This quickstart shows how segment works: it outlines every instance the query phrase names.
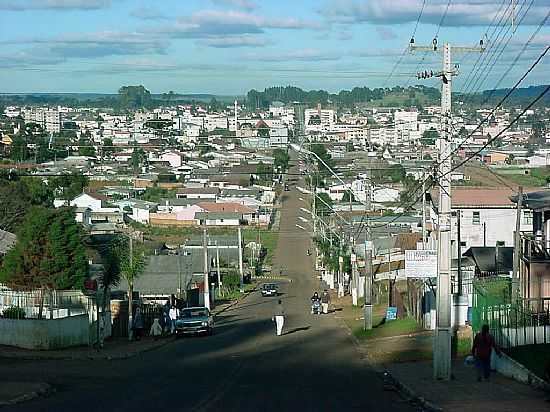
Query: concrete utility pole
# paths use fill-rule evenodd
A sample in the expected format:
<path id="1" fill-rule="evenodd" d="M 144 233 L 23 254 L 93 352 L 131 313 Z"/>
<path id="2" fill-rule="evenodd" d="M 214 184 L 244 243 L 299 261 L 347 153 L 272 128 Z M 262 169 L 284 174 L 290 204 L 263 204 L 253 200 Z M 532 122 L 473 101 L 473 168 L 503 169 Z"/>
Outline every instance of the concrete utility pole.
<path id="1" fill-rule="evenodd" d="M 372 247 L 370 243 L 370 227 L 367 221 L 367 239 L 365 242 L 365 294 L 364 317 L 364 329 L 368 330 L 372 329 L 372 272 L 373 274 L 372 265 Z"/>
<path id="2" fill-rule="evenodd" d="M 239 263 L 240 283 L 240 291 L 244 293 L 244 279 L 243 264 L 243 260 L 242 239 L 241 228 L 239 225 L 238 230 L 238 241 L 239 259 Z"/>
<path id="3" fill-rule="evenodd" d="M 463 283 L 462 275 L 461 246 L 461 210 L 457 210 L 457 266 L 458 290 L 457 292 L 459 296 L 462 295 L 462 291 Z"/>
<path id="4" fill-rule="evenodd" d="M 205 228 L 203 231 L 203 240 L 204 262 L 204 303 L 206 308 L 210 309 L 209 274 L 208 255 L 207 232 Z"/>
<path id="5" fill-rule="evenodd" d="M 521 217 L 522 213 L 523 193 L 523 187 L 519 185 L 518 190 L 517 210 L 516 221 L 516 226 L 514 236 L 514 249 L 513 272 L 513 281 L 517 283 L 514 287 L 514 291 L 518 297 L 518 292 L 520 273 L 519 275 L 520 270 L 521 248 Z"/>
<path id="6" fill-rule="evenodd" d="M 222 282 L 220 271 L 220 265 L 219 250 L 218 243 L 217 239 L 215 243 L 216 245 L 216 261 L 217 275 L 218 285 L 220 288 L 221 290 Z"/>
<path id="7" fill-rule="evenodd" d="M 128 287 L 129 296 L 128 307 L 128 335 L 130 342 L 133 338 L 133 277 L 131 277 Z M 134 271 L 133 270 L 133 238 L 131 234 L 129 236 L 129 262 L 130 270 Z"/>
<path id="8" fill-rule="evenodd" d="M 425 173 L 422 178 L 423 182 L 422 183 L 422 242 L 423 248 L 425 251 L 427 242 L 426 235 L 427 237 L 426 222 L 426 202 Z"/>
<path id="9" fill-rule="evenodd" d="M 451 338 L 453 333 L 451 321 L 451 188 L 450 174 L 452 168 L 451 127 L 451 109 L 452 77 L 457 74 L 457 68 L 452 69 L 451 52 L 451 45 L 447 42 L 443 47 L 443 70 L 437 73 L 429 72 L 418 73 L 418 78 L 440 77 L 442 81 L 441 104 L 441 116 L 442 128 L 439 143 L 439 190 L 438 265 L 437 294 L 436 300 L 437 310 L 437 327 L 435 336 L 434 349 L 433 371 L 434 379 L 451 380 Z M 410 50 L 415 51 L 427 51 L 440 52 L 435 38 L 430 46 L 416 46 L 413 38 L 410 43 Z M 484 52 L 483 44 L 481 40 L 479 48 L 463 47 L 453 47 L 452 50 L 456 52 Z"/>
<path id="10" fill-rule="evenodd" d="M 350 240 L 351 248 L 351 276 L 350 281 L 351 285 L 352 303 L 353 307 L 358 305 L 358 286 L 359 280 L 358 282 L 357 260 L 357 256 L 354 250 L 353 236 Z"/>

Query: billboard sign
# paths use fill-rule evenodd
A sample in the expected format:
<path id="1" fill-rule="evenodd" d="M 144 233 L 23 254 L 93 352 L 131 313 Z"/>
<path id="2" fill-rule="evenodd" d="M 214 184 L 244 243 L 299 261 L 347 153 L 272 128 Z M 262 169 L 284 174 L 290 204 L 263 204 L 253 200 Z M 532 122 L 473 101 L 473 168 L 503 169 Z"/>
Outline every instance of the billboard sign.
<path id="1" fill-rule="evenodd" d="M 405 274 L 407 278 L 430 278 L 437 277 L 437 250 L 405 250 Z"/>

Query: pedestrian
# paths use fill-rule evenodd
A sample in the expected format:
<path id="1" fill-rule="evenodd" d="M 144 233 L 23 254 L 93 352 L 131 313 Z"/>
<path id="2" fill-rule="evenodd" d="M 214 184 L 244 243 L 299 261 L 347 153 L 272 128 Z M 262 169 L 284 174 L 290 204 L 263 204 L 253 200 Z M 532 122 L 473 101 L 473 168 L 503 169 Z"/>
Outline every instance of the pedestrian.
<path id="1" fill-rule="evenodd" d="M 170 325 L 170 330 L 171 334 L 175 334 L 176 322 L 178 315 L 178 309 L 175 307 L 177 306 L 172 305 L 169 311 Z"/>
<path id="2" fill-rule="evenodd" d="M 162 311 L 162 320 L 163 318 L 162 324 L 164 333 L 168 334 L 171 330 L 171 323 L 170 316 L 169 314 L 171 305 L 169 300 L 168 299 L 164 305 L 163 304 Z"/>
<path id="3" fill-rule="evenodd" d="M 140 340 L 143 334 L 143 327 L 144 329 L 143 318 L 141 312 L 141 308 L 138 306 L 136 309 L 135 314 L 132 325 L 132 329 L 134 334 L 134 338 L 137 342 L 138 341 Z"/>
<path id="4" fill-rule="evenodd" d="M 159 322 L 159 318 L 155 318 L 152 325 L 150 329 L 149 335 L 152 336 L 155 341 L 157 341 L 162 335 L 163 330 Z"/>
<path id="5" fill-rule="evenodd" d="M 491 354 L 493 349 L 500 357 L 500 351 L 495 342 L 493 337 L 489 332 L 489 326 L 485 323 L 482 327 L 481 332 L 478 332 L 475 337 L 472 348 L 472 354 L 474 358 L 477 371 L 477 382 L 482 382 L 482 376 L 485 380 L 489 380 L 491 368 Z"/>
<path id="6" fill-rule="evenodd" d="M 276 307 L 273 319 L 275 321 L 276 325 L 276 335 L 281 337 L 284 324 L 284 317 L 285 313 L 284 308 L 282 304 L 282 300 L 279 299 Z"/>
<path id="7" fill-rule="evenodd" d="M 331 302 L 330 294 L 328 293 L 327 289 L 325 289 L 322 294 L 321 299 L 322 310 L 324 314 L 328 314 L 330 302 Z"/>

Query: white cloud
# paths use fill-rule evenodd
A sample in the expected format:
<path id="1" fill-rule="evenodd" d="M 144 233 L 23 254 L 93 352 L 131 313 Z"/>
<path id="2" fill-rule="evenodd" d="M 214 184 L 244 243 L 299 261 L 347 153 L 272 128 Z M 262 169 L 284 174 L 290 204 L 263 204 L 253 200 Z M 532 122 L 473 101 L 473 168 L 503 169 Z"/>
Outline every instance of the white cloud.
<path id="1" fill-rule="evenodd" d="M 228 6 L 239 8 L 247 10 L 252 10 L 256 8 L 257 8 L 257 4 L 254 2 L 250 0 L 211 0 L 213 3 L 217 5 Z"/>
<path id="2" fill-rule="evenodd" d="M 37 10 L 91 10 L 105 8 L 111 5 L 111 0 L 0 0 L 0 10 L 16 11 Z"/>
<path id="3" fill-rule="evenodd" d="M 416 22 L 424 0 L 370 0 L 366 1 L 352 0 L 331 0 L 319 11 L 331 21 L 353 23 L 399 24 L 412 22 Z M 505 7 L 501 10 L 500 6 L 501 0 L 458 0 L 452 1 L 443 24 L 445 26 L 467 26 L 486 25 L 492 22 L 496 14 L 498 22 L 504 11 L 507 17 L 511 11 Z M 435 0 L 426 2 L 421 21 L 424 24 L 438 24 L 447 7 L 448 0 Z M 544 18 L 550 5 L 550 0 L 539 0 L 528 12 L 522 24 L 527 25 L 537 24 Z M 517 5 L 518 14 L 522 15 L 522 5 Z M 510 19 L 505 17 L 504 24 L 510 24 Z"/>
<path id="4" fill-rule="evenodd" d="M 225 37 L 204 39 L 197 42 L 197 44 L 210 47 L 217 48 L 227 48 L 250 47 L 263 47 L 272 44 L 272 41 L 268 40 L 268 39 L 250 36 L 234 36 L 232 37 Z"/>
<path id="5" fill-rule="evenodd" d="M 335 61 L 341 59 L 342 55 L 338 53 L 326 52 L 315 49 L 307 48 L 305 49 L 294 50 L 283 54 L 267 55 L 249 54 L 245 56 L 245 59 L 249 60 L 265 62 L 275 62 L 298 61 Z"/>

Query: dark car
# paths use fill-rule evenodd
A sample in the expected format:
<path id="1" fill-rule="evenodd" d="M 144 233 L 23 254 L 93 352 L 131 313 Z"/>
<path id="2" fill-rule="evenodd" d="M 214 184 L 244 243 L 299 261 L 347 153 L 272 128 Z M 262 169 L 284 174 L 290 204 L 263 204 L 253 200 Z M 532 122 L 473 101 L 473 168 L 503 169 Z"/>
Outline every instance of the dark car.
<path id="1" fill-rule="evenodd" d="M 261 293 L 263 297 L 273 296 L 277 296 L 278 294 L 278 288 L 277 284 L 273 283 L 266 283 L 261 286 Z"/>
<path id="2" fill-rule="evenodd" d="M 175 329 L 176 335 L 197 334 L 205 334 L 212 335 L 214 323 L 209 309 L 205 307 L 191 307 L 182 309 L 176 321 Z"/>

